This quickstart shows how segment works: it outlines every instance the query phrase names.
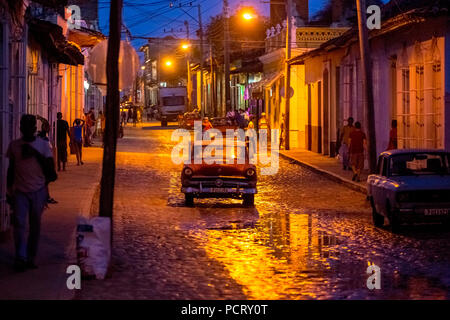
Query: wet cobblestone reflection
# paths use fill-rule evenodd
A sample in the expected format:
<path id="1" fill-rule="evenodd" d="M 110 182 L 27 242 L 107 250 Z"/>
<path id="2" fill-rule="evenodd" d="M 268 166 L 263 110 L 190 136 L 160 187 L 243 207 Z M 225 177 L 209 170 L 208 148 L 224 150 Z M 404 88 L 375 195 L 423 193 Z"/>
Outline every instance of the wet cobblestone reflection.
<path id="1" fill-rule="evenodd" d="M 279 173 L 273 176 L 260 176 L 255 208 L 245 208 L 236 200 L 211 199 L 197 200 L 194 208 L 184 207 L 184 198 L 180 191 L 180 166 L 173 165 L 170 160 L 171 145 L 169 130 L 135 130 L 126 130 L 126 137 L 119 142 L 115 214 L 114 270 L 113 277 L 102 282 L 96 281 L 83 282 L 83 289 L 77 298 L 85 299 L 319 299 L 450 299 L 450 233 L 441 227 L 411 228 L 399 235 L 372 226 L 370 208 L 364 196 L 281 159 Z M 371 262 L 381 267 L 381 289 L 371 291 L 366 286 L 366 269 Z"/>

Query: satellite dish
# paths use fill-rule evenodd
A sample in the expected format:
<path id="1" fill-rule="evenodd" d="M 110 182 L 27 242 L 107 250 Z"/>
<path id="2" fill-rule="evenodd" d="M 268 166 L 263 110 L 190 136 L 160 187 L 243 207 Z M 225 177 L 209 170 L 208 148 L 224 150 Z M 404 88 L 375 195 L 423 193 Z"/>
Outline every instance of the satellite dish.
<path id="1" fill-rule="evenodd" d="M 121 41 L 119 56 L 119 90 L 123 91 L 131 87 L 136 78 L 139 68 L 140 63 L 138 54 L 128 41 Z M 103 95 L 106 95 L 106 86 L 107 82 L 106 75 L 106 68 L 107 54 L 108 40 L 104 40 L 93 47 L 87 59 L 87 72 L 93 82 L 101 91 Z"/>

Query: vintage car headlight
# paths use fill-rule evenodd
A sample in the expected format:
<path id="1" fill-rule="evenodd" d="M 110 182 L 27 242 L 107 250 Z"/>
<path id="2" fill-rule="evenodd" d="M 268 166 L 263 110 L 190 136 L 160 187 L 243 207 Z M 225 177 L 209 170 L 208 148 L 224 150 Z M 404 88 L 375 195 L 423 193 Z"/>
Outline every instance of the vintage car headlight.
<path id="1" fill-rule="evenodd" d="M 186 175 L 187 176 L 191 176 L 193 174 L 193 170 L 191 168 L 187 167 L 186 167 L 183 172 L 185 176 Z"/>
<path id="2" fill-rule="evenodd" d="M 255 176 L 256 172 L 253 168 L 249 168 L 245 171 L 245 175 L 250 178 L 254 176 Z"/>
<path id="3" fill-rule="evenodd" d="M 402 192 L 398 193 L 396 197 L 398 202 L 408 202 L 410 199 L 410 194 L 406 192 Z"/>

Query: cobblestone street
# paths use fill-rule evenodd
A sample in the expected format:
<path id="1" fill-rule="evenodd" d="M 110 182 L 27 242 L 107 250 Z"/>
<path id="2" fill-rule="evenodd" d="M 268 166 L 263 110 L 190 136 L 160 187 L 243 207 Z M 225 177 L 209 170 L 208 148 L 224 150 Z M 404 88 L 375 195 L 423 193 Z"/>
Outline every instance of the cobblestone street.
<path id="1" fill-rule="evenodd" d="M 365 196 L 280 158 L 280 170 L 273 176 L 259 176 L 254 208 L 243 207 L 241 201 L 221 199 L 197 199 L 193 208 L 185 206 L 180 181 L 181 166 L 173 164 L 170 157 L 175 142 L 170 141 L 173 128 L 165 129 L 150 124 L 143 128 L 125 128 L 125 137 L 118 142 L 114 221 L 114 240 L 112 277 L 103 281 L 91 280 L 82 281 L 82 290 L 77 293 L 77 299 L 430 299 L 450 299 L 450 233 L 440 227 L 412 227 L 399 234 L 392 234 L 388 228 L 378 229 L 372 225 L 370 208 Z M 372 262 L 381 268 L 381 290 L 369 290 L 366 285 L 367 278 L 366 269 Z"/>

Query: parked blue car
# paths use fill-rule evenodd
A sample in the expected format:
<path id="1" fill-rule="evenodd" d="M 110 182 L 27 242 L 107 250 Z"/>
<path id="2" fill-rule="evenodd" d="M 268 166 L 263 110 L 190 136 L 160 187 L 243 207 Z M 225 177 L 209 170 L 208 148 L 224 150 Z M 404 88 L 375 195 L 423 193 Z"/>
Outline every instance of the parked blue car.
<path id="1" fill-rule="evenodd" d="M 392 231 L 396 233 L 402 224 L 425 223 L 448 223 L 450 219 L 450 153 L 443 150 L 413 149 L 389 150 L 380 154 L 376 173 L 369 176 L 367 181 L 368 195 L 372 208 L 374 225 L 380 227 L 384 225 L 385 217 L 389 221 Z"/>

